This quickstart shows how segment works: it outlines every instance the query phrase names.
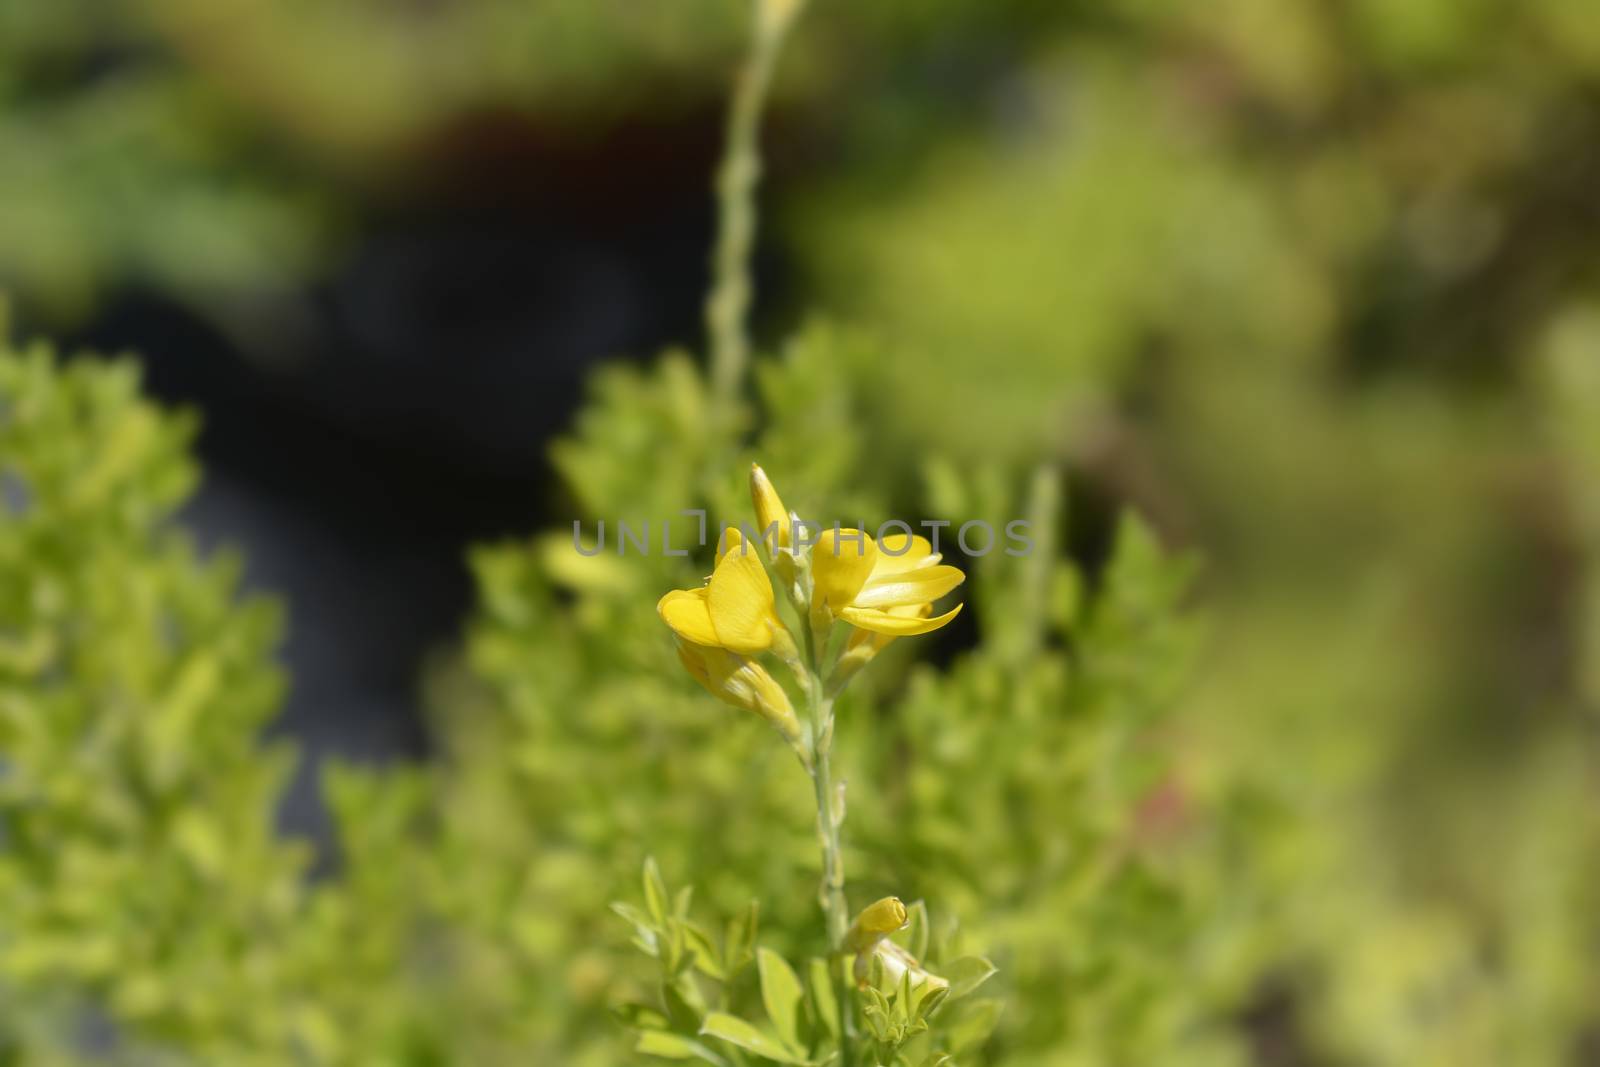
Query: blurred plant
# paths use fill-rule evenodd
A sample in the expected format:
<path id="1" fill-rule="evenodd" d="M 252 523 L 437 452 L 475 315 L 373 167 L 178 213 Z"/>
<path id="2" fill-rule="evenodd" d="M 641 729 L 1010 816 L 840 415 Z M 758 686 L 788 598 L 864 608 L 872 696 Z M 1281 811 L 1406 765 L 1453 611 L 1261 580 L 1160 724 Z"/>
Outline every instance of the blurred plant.
<path id="1" fill-rule="evenodd" d="M 265 1063 L 317 1012 L 313 1001 L 286 994 L 296 958 L 276 948 L 296 930 L 308 851 L 275 836 L 272 814 L 290 764 L 283 746 L 260 747 L 256 735 L 277 705 L 282 683 L 268 659 L 280 625 L 272 604 L 237 597 L 239 566 L 231 557 L 203 561 L 167 520 L 193 485 L 196 470 L 186 454 L 193 420 L 165 416 L 139 398 L 135 367 L 79 361 L 63 368 L 45 347 L 0 352 L 0 891 L 0 1042 L 18 1062 L 54 1062 L 67 1054 L 119 1063 L 165 1039 L 178 1039 L 194 1057 Z M 239 1011 L 239 1004 L 266 1002 L 282 1015 Z"/>
<path id="2" fill-rule="evenodd" d="M 870 628 L 816 641 L 795 554 L 767 555 L 783 596 L 754 596 L 787 622 L 805 681 L 791 695 L 741 628 L 675 655 L 643 605 L 729 561 L 573 552 L 562 534 L 472 552 L 479 595 L 460 660 L 442 656 L 427 675 L 438 753 L 427 767 L 330 771 L 338 857 L 308 883 L 304 849 L 268 832 L 284 756 L 253 741 L 273 702 L 270 612 L 176 534 L 186 424 L 139 401 L 129 370 L 6 351 L 0 376 L 0 1030 L 17 1062 L 610 1064 L 627 1059 L 608 1010 L 618 999 L 643 1051 L 736 1063 L 826 1049 L 839 1005 L 855 1004 L 862 1055 L 948 1050 L 965 1062 L 1076 1067 L 1306 1063 L 1567 1067 L 1591 1057 L 1598 975 L 1594 710 L 1599 684 L 1592 225 L 1595 23 L 1578 0 L 1518 6 L 1228 1 L 1206 15 L 1137 3 L 1100 8 L 951 1 L 832 9 L 797 55 L 805 100 L 850 99 L 839 185 L 788 217 L 828 303 L 883 327 L 877 334 L 814 322 L 767 356 L 745 336 L 759 107 L 742 113 L 719 187 L 724 218 L 706 374 L 684 355 L 602 370 L 554 462 L 577 513 L 589 518 L 739 507 L 727 470 L 760 456 L 800 514 L 1029 515 L 1038 541 L 1030 558 L 975 561 L 962 616 L 923 645 L 935 668 Z M 160 264 L 162 285 L 244 289 L 308 269 L 319 215 L 292 175 L 245 165 L 260 116 L 297 154 L 373 159 L 483 100 L 571 110 L 586 132 L 655 83 L 613 81 L 622 69 L 721 71 L 737 9 L 709 4 L 621 20 L 608 5 L 260 6 L 233 37 L 202 3 L 120 7 L 85 38 L 67 3 L 5 7 L 6 142 L 22 162 L 1 183 L 8 273 L 83 306 L 98 280 Z M 819 852 L 782 748 L 707 713 L 700 684 L 773 722 L 814 766 L 820 691 L 831 727 L 827 779 L 868 785 L 836 847 Z M 1083 30 L 1034 35 L 982 94 L 955 107 L 905 56 L 943 71 L 937 41 L 1004 17 Z M 872 944 L 864 991 L 810 902 L 832 855 L 868 908 L 856 949 L 916 899 L 963 919 L 959 938 L 911 904 L 908 927 Z M 651 873 L 631 931 L 656 959 L 647 978 L 597 902 L 631 896 L 647 854 L 726 923 L 708 928 Z M 995 958 L 1003 998 L 932 1001 L 905 958 L 955 987 L 967 940 Z M 1199 672 L 1190 561 L 1159 548 L 1170 537 L 1206 545 L 1210 634 Z M 532 33 L 559 62 L 509 70 L 502 47 Z M 832 75 L 853 66 L 906 84 L 869 100 Z M 118 74 L 66 93 L 60 79 L 108 53 Z M 827 613 L 877 619 L 845 583 Z M 1161 530 L 1108 512 L 1133 499 Z M 311 77 L 277 61 L 306 42 Z M 786 510 L 757 486 L 760 525 Z M 491 38 L 501 59 L 460 70 Z"/>
<path id="3" fill-rule="evenodd" d="M 287 321 L 317 315 L 303 293 L 338 269 L 374 203 L 393 205 L 434 187 L 488 146 L 498 161 L 508 134 L 544 150 L 584 152 L 652 126 L 676 144 L 717 106 L 724 67 L 740 48 L 743 2 L 692 0 L 642 6 L 627 0 L 458 0 L 449 4 L 324 3 L 282 0 L 10 0 L 0 12 L 0 149 L 11 162 L 0 178 L 0 279 L 17 293 L 28 321 L 75 327 L 126 291 L 158 294 L 221 326 L 246 354 L 281 357 L 299 347 Z M 1060 18 L 1031 0 L 932 0 L 918 5 L 839 5 L 806 43 L 783 92 L 828 112 L 884 77 L 887 56 L 919 57 L 975 32 L 993 35 L 1007 17 L 1038 25 Z M 940 112 L 916 106 L 924 131 Z"/>
<path id="4" fill-rule="evenodd" d="M 197 559 L 170 522 L 193 471 L 181 453 L 189 425 L 138 401 L 130 368 L 80 360 L 64 366 L 38 351 L 0 356 L 0 589 L 0 704 L 5 772 L 0 775 L 0 1030 L 19 1063 L 616 1063 L 622 1056 L 607 1018 L 612 1002 L 650 1003 L 671 1034 L 704 1042 L 705 1015 L 758 1018 L 762 976 L 782 1004 L 780 956 L 800 961 L 801 1008 L 767 1015 L 766 1035 L 792 1016 L 798 1042 L 820 1041 L 828 1010 L 811 961 L 835 958 L 796 870 L 819 870 L 809 807 L 762 736 L 711 717 L 639 598 L 692 577 L 692 564 L 656 555 L 578 557 L 564 534 L 475 553 L 483 601 L 469 629 L 466 663 L 434 674 L 441 753 L 433 768 L 330 770 L 325 783 L 339 829 L 337 870 L 308 885 L 305 848 L 270 831 L 286 757 L 254 736 L 274 704 L 270 611 L 233 593 L 230 567 Z M 1156 865 L 1164 825 L 1140 807 L 1162 773 L 1150 726 L 1169 709 L 1188 629 L 1173 616 L 1184 576 L 1131 524 L 1098 593 L 1058 556 L 1051 477 L 1040 476 L 1028 512 L 1041 536 L 1033 558 L 979 567 L 972 593 L 983 641 L 946 672 L 905 673 L 902 643 L 889 644 L 842 693 L 836 776 L 882 784 L 883 803 L 855 806 L 856 845 L 840 842 L 868 900 L 901 884 L 969 917 L 971 939 L 998 947 L 1019 1010 L 1003 1017 L 995 1000 L 953 995 L 988 972 L 954 932 L 911 903 L 908 928 L 873 944 L 860 1022 L 863 1055 L 900 1043 L 907 1058 L 940 1045 L 969 1063 L 1201 1062 L 1193 1027 L 1205 1006 L 1187 966 L 1197 913 Z M 713 502 L 723 481 L 696 482 L 711 389 L 694 369 L 670 358 L 656 372 L 615 371 L 563 454 L 599 514 L 642 500 Z M 626 892 L 645 850 L 696 876 L 711 908 L 750 927 L 722 944 L 683 932 L 689 959 L 709 944 L 724 970 L 696 1021 L 637 981 L 594 900 Z M 853 388 L 860 339 L 816 329 L 762 371 L 774 388 Z M 1007 479 L 930 470 L 944 513 L 998 510 Z M 904 952 L 953 987 L 945 1007 L 909 991 Z M 770 420 L 757 447 L 795 454 L 816 424 Z M 752 895 L 769 915 L 756 968 L 735 963 L 753 950 Z M 860 950 L 883 927 L 881 903 L 846 941 Z M 861 633 L 832 641 L 842 662 L 863 654 Z M 868 476 L 854 494 L 865 506 L 892 488 Z M 649 908 L 640 910 L 666 947 L 678 936 Z M 634 443 L 651 448 L 652 465 L 633 461 Z M 981 1046 L 998 1023 L 997 1052 Z"/>
<path id="5" fill-rule="evenodd" d="M 1584 720 L 1594 691 L 1593 318 L 1598 24 L 1577 29 L 1569 0 L 1519 5 L 1228 0 L 1205 13 L 1141 3 L 1115 4 L 1096 28 L 1054 38 L 987 99 L 988 114 L 883 190 L 849 176 L 791 220 L 826 299 L 891 336 L 882 375 L 917 392 L 872 409 L 863 421 L 888 434 L 928 419 L 953 429 L 945 447 L 973 461 L 1012 461 L 1045 446 L 1074 466 L 1086 502 L 1135 499 L 1169 536 L 1205 546 L 1216 637 L 1179 721 L 1181 771 L 1220 816 L 1202 831 L 1220 852 L 1189 891 L 1216 904 L 1215 929 L 1234 924 L 1239 1004 L 1273 1057 L 1295 1062 L 1472 1064 L 1588 1062 L 1596 1029 L 1594 866 L 1572 858 L 1595 848 L 1595 747 Z"/>

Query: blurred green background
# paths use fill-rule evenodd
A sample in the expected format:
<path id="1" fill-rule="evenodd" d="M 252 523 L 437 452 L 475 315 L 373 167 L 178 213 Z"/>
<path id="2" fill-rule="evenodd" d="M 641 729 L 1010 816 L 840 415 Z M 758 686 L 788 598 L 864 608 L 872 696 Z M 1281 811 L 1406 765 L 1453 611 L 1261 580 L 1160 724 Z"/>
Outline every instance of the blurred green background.
<path id="1" fill-rule="evenodd" d="M 1034 569 L 975 568 L 972 622 L 916 651 L 850 704 L 852 888 L 924 896 L 999 962 L 1005 1015 L 977 1064 L 1556 1067 L 1600 1063 L 1600 24 L 1591 0 L 1222 0 L 1208 5 L 972 0 L 870 5 L 814 0 L 791 43 L 768 117 L 754 394 L 739 436 L 717 429 L 696 366 L 722 108 L 749 12 L 734 0 L 122 0 L 12 0 L 0 8 L 0 269 L 12 336 L 135 353 L 133 370 L 12 351 L 0 361 L 0 1057 L 3 1063 L 632 1063 L 607 1007 L 638 977 L 607 912 L 649 854 L 727 915 L 759 896 L 774 948 L 803 948 L 815 868 L 804 787 L 764 735 L 693 694 L 649 608 L 696 567 L 654 557 L 575 566 L 562 533 L 574 517 L 668 517 L 698 502 L 737 517 L 742 465 L 756 455 L 802 514 L 1041 516 L 1053 553 Z"/>

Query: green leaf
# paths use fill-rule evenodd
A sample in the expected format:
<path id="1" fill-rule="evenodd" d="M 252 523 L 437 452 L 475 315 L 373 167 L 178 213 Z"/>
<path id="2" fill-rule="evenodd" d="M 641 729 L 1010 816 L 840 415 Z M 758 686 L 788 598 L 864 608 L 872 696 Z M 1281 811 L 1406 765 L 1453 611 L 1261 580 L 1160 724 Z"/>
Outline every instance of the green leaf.
<path id="1" fill-rule="evenodd" d="M 686 944 L 693 958 L 694 965 L 704 974 L 719 981 L 724 981 L 727 976 L 720 957 L 716 951 L 708 932 L 692 922 L 684 921 L 679 924 Z"/>
<path id="2" fill-rule="evenodd" d="M 827 961 L 819 958 L 814 958 L 810 961 L 809 973 L 813 1002 L 822 1026 L 836 1039 L 840 1032 L 839 1007 L 835 994 L 831 970 Z"/>
<path id="3" fill-rule="evenodd" d="M 925 902 L 919 899 L 908 907 L 908 919 L 906 927 L 899 936 L 904 946 L 917 961 L 923 962 L 926 958 L 931 930 L 928 912 Z"/>
<path id="4" fill-rule="evenodd" d="M 765 1033 L 743 1019 L 723 1013 L 712 1013 L 705 1018 L 700 1033 L 716 1037 L 775 1062 L 807 1065 L 810 1061 L 786 1048 L 778 1039 Z"/>
<path id="5" fill-rule="evenodd" d="M 998 1000 L 989 999 L 971 1002 L 962 1017 L 946 1028 L 946 1038 L 951 1054 L 958 1056 L 982 1045 L 994 1031 L 1000 1017 L 1001 1005 Z"/>
<path id="6" fill-rule="evenodd" d="M 942 976 L 950 982 L 949 996 L 953 999 L 969 995 L 997 972 L 995 967 L 987 958 L 972 956 L 957 958 L 942 968 Z"/>
<path id="7" fill-rule="evenodd" d="M 720 1067 L 726 1067 L 727 1061 L 701 1043 L 682 1035 L 663 1031 L 647 1031 L 641 1034 L 635 1046 L 635 1051 L 667 1059 L 682 1060 L 697 1058 Z"/>
<path id="8" fill-rule="evenodd" d="M 657 925 L 664 925 L 667 919 L 669 894 L 654 857 L 646 858 L 643 871 L 643 882 L 644 894 L 648 910 Z"/>
<path id="9" fill-rule="evenodd" d="M 683 924 L 675 919 L 670 919 L 666 925 L 665 951 L 663 961 L 668 974 L 677 975 L 686 971 L 693 960 L 686 952 L 686 932 Z"/>
<path id="10" fill-rule="evenodd" d="M 874 985 L 869 985 L 865 991 L 862 1015 L 877 1040 L 886 1041 L 890 1039 L 890 1028 L 891 1006 L 884 994 Z"/>
<path id="11" fill-rule="evenodd" d="M 621 902 L 612 902 L 610 906 L 614 912 L 632 925 L 635 930 L 634 944 L 643 952 L 652 957 L 659 956 L 659 935 L 657 930 L 647 917 L 631 905 Z"/>
<path id="12" fill-rule="evenodd" d="M 657 1030 L 664 1029 L 670 1024 L 668 1019 L 658 1008 L 636 1003 L 627 1002 L 613 1005 L 612 1014 L 623 1024 L 634 1029 Z"/>
<path id="13" fill-rule="evenodd" d="M 698 1032 L 706 1012 L 706 1006 L 692 979 L 681 978 L 663 983 L 661 990 L 664 1004 L 670 1017 L 672 1029 L 686 1033 Z"/>
<path id="14" fill-rule="evenodd" d="M 768 1016 L 783 1039 L 791 1046 L 798 1046 L 797 1007 L 803 995 L 802 986 L 788 963 L 781 956 L 763 947 L 758 953 L 758 965 L 763 1002 Z"/>
<path id="15" fill-rule="evenodd" d="M 730 977 L 739 971 L 752 959 L 758 928 L 759 904 L 753 899 L 743 915 L 729 922 L 725 939 L 723 963 L 725 973 Z"/>
<path id="16" fill-rule="evenodd" d="M 916 1018 L 928 1018 L 948 999 L 949 991 L 948 987 L 931 981 L 925 981 L 916 988 L 913 999 Z"/>

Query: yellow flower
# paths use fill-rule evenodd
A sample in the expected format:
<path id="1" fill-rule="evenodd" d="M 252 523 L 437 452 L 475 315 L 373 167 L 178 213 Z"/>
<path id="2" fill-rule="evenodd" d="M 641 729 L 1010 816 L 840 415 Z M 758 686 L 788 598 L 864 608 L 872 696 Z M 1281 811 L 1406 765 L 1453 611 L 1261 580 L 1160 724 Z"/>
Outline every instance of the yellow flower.
<path id="1" fill-rule="evenodd" d="M 888 939 L 891 934 L 906 927 L 909 920 L 909 911 L 897 897 L 886 897 L 867 907 L 857 916 L 846 934 L 843 950 L 854 955 L 853 974 L 859 986 L 865 988 L 869 981 L 871 960 L 875 958 L 883 963 L 885 972 L 892 984 L 898 985 L 902 977 L 909 973 L 913 988 L 930 982 L 934 987 L 948 989 L 949 981 L 925 970 L 908 951 Z"/>
<path id="2" fill-rule="evenodd" d="M 759 664 L 745 656 L 717 647 L 701 645 L 684 639 L 680 636 L 677 641 L 678 656 L 688 673 L 713 696 L 726 703 L 759 714 L 777 728 L 790 743 L 797 746 L 801 743 L 801 728 L 795 712 L 782 686 Z"/>
<path id="3" fill-rule="evenodd" d="M 879 547 L 863 530 L 824 530 L 812 552 L 812 572 L 814 581 L 813 622 L 824 626 L 836 616 L 861 630 L 891 638 L 930 632 L 948 624 L 962 610 L 960 605 L 940 616 L 931 616 L 931 603 L 952 590 L 964 580 L 964 573 L 954 566 L 942 564 L 926 538 L 902 533 L 890 534 Z"/>
<path id="4" fill-rule="evenodd" d="M 688 590 L 673 590 L 661 598 L 657 606 L 659 615 L 680 638 L 700 646 L 720 648 L 748 657 L 770 649 L 789 661 L 797 655 L 792 638 L 776 613 L 773 590 L 759 557 L 737 531 L 730 528 L 722 538 L 714 571 L 706 586 Z"/>

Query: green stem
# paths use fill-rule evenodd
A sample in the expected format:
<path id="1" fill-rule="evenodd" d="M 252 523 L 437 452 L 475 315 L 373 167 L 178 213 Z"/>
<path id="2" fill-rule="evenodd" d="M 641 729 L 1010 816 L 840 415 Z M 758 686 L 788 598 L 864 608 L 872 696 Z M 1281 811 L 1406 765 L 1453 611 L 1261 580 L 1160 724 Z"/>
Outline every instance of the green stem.
<path id="1" fill-rule="evenodd" d="M 833 732 L 833 699 L 825 696 L 821 661 L 826 648 L 814 638 L 808 626 L 805 641 L 810 676 L 807 695 L 813 736 L 813 757 L 810 768 L 817 811 L 818 834 L 822 856 L 822 875 L 819 887 L 819 902 L 824 913 L 830 954 L 830 966 L 840 1018 L 841 1067 L 852 1067 L 855 1024 L 849 983 L 844 971 L 843 949 L 850 921 L 844 889 L 845 883 L 841 839 L 842 812 L 835 802 L 835 788 L 831 771 L 831 748 Z"/>
<path id="2" fill-rule="evenodd" d="M 755 193 L 760 178 L 759 131 L 760 119 L 782 44 L 805 0 L 757 0 L 750 51 L 735 84 L 726 122 L 724 154 L 716 178 L 718 230 L 713 257 L 713 282 L 704 307 L 711 348 L 710 361 L 713 394 L 718 410 L 726 416 L 736 401 L 749 358 L 748 315 L 753 293 L 750 264 L 756 231 Z"/>

